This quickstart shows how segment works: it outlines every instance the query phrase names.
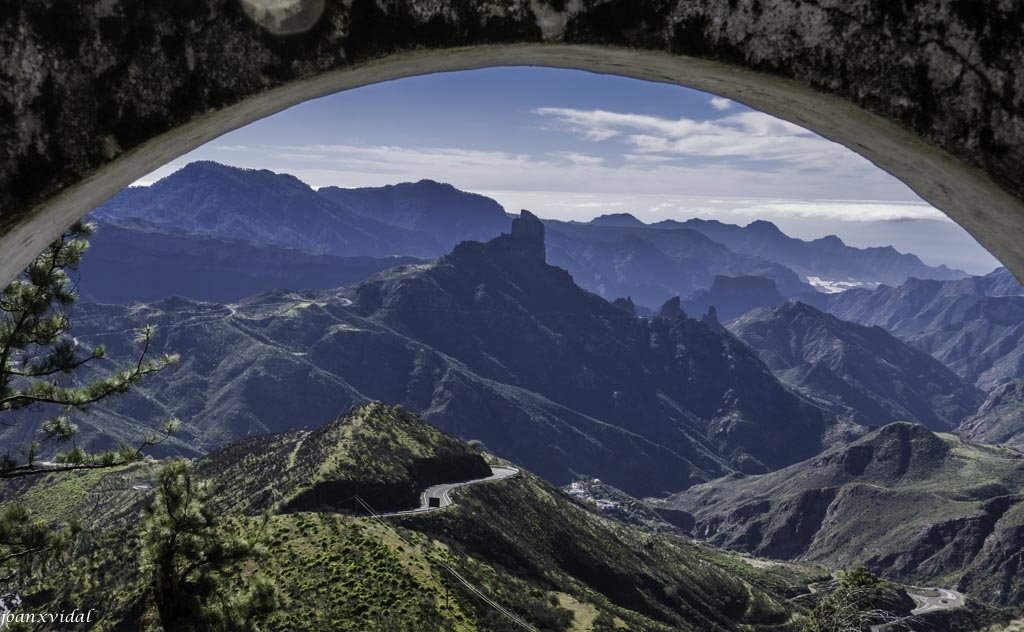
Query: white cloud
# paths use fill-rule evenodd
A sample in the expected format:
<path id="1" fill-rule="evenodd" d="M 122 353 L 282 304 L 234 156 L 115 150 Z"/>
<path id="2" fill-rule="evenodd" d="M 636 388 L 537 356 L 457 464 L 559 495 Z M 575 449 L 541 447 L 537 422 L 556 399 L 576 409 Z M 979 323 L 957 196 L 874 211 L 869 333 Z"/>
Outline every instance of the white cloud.
<path id="1" fill-rule="evenodd" d="M 553 119 L 560 129 L 578 134 L 587 140 L 598 142 L 618 138 L 635 153 L 687 159 L 772 161 L 782 166 L 820 167 L 840 162 L 849 167 L 863 161 L 852 152 L 803 128 L 760 112 L 750 111 L 740 112 L 718 119 L 706 121 L 685 118 L 669 119 L 655 116 L 594 110 L 546 107 L 534 109 L 535 114 Z"/>
<path id="2" fill-rule="evenodd" d="M 724 111 L 730 108 L 734 103 L 730 100 L 725 98 L 719 97 L 714 97 L 710 99 L 710 103 L 715 109 L 720 111 Z"/>
<path id="3" fill-rule="evenodd" d="M 810 217 L 849 222 L 872 222 L 883 221 L 928 220 L 952 221 L 945 215 L 929 205 L 922 203 L 918 204 L 878 201 L 841 201 L 823 200 L 807 201 L 789 200 L 783 201 L 763 202 L 743 208 L 741 212 L 752 217 L 757 217 L 764 213 L 785 215 L 791 217 Z"/>

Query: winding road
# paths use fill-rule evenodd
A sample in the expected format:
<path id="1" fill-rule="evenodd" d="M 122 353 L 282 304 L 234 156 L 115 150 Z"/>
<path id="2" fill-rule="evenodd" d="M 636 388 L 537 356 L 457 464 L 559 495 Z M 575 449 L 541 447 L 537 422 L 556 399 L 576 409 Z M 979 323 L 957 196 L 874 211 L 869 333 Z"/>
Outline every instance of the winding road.
<path id="1" fill-rule="evenodd" d="M 421 493 L 420 506 L 410 510 L 382 513 L 378 516 L 392 516 L 413 514 L 439 510 L 450 506 L 452 502 L 449 493 L 456 488 L 481 483 L 499 481 L 513 478 L 519 475 L 519 469 L 504 467 L 491 467 L 492 476 L 461 482 L 440 484 L 429 487 Z M 436 499 L 436 506 L 431 506 L 431 499 Z"/>
<path id="2" fill-rule="evenodd" d="M 911 595 L 923 600 L 923 604 L 911 611 L 911 616 L 921 615 L 930 612 L 961 607 L 965 604 L 965 596 L 960 592 L 953 590 L 934 588 L 940 595 L 932 597 L 928 597 L 908 591 Z M 884 632 L 899 622 L 910 617 L 907 617 L 890 623 L 878 625 L 874 625 L 870 627 L 871 632 Z"/>
<path id="3" fill-rule="evenodd" d="M 917 615 L 936 610 L 950 609 L 963 606 L 964 604 L 964 595 L 954 590 L 936 589 L 940 594 L 935 597 L 922 597 L 924 601 L 923 605 L 911 611 L 911 615 Z"/>

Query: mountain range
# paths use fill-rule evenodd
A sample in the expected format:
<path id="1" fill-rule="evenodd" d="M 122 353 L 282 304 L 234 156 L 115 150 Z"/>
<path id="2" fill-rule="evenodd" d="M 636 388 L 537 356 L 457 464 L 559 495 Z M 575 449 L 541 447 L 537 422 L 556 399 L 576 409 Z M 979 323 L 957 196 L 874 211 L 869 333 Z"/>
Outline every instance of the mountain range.
<path id="1" fill-rule="evenodd" d="M 754 256 L 786 266 L 804 278 L 815 277 L 818 281 L 845 282 L 857 282 L 869 285 L 902 283 L 910 278 L 950 280 L 966 277 L 966 273 L 943 266 L 927 266 L 916 255 L 900 253 L 890 246 L 860 249 L 848 246 L 837 236 L 829 235 L 809 242 L 788 236 L 770 221 L 758 220 L 742 227 L 717 221 L 694 218 L 683 222 L 668 220 L 653 225 L 658 228 L 673 230 L 683 228 L 694 230 L 738 253 Z"/>
<path id="2" fill-rule="evenodd" d="M 854 289 L 829 297 L 827 311 L 844 320 L 871 326 L 880 326 L 904 341 L 932 355 L 967 381 L 986 391 L 1024 375 L 1024 289 L 1004 267 L 985 276 L 949 281 L 912 279 L 897 287 L 883 286 L 873 290 Z"/>
<path id="3" fill-rule="evenodd" d="M 275 513 L 279 543 L 310 529 L 306 515 L 353 509 L 357 493 L 380 509 L 402 509 L 424 485 L 487 475 L 488 463 L 456 436 L 559 484 L 583 479 L 629 508 L 623 515 L 746 553 L 849 569 L 861 564 L 892 579 L 954 586 L 1002 606 L 1024 604 L 1019 553 L 1024 544 L 1024 456 L 1010 447 L 1024 447 L 1024 291 L 1004 269 L 976 278 L 886 248 L 855 249 L 832 236 L 809 242 L 792 239 L 765 221 L 742 227 L 700 220 L 646 224 L 629 214 L 602 216 L 588 223 L 542 220 L 526 210 L 512 221 L 495 201 L 428 180 L 379 188 L 314 190 L 291 176 L 195 163 L 149 187 L 128 189 L 93 213 L 101 228 L 80 270 L 82 302 L 71 315 L 76 345 L 106 344 L 107 358 L 84 367 L 82 379 L 133 357 L 130 332 L 152 323 L 159 333 L 151 351 L 181 353 L 183 363 L 77 419 L 79 444 L 90 449 L 122 440 L 133 444 L 164 416 L 182 419 L 181 431 L 150 454 L 201 457 L 197 471 L 213 482 L 219 510 L 242 521 L 267 509 Z M 526 471 L 518 482 L 474 492 L 467 511 L 400 520 L 490 566 L 480 575 L 511 572 L 532 597 L 553 586 L 584 585 L 593 610 L 640 623 L 642 629 L 667 629 L 696 621 L 710 629 L 792 629 L 788 613 L 772 591 L 714 568 L 706 575 L 678 569 L 712 564 L 699 546 L 611 527 Z M 561 595 L 523 601 L 552 630 L 568 626 Z M 40 421 L 30 411 L 0 432 L 9 446 L 30 442 Z M 623 537 L 658 551 L 649 557 L 606 540 Z M 838 283 L 869 286 L 829 296 L 815 289 Z M 280 580 L 288 582 L 288 561 L 277 560 Z M 626 495 L 653 496 L 646 507 Z M 671 592 L 666 582 L 692 582 Z"/>
<path id="4" fill-rule="evenodd" d="M 523 464 L 554 482 L 565 482 L 578 472 L 598 475 L 632 494 L 658 494 L 678 490 L 732 471 L 765 472 L 814 455 L 835 435 L 851 431 L 829 414 L 783 386 L 749 348 L 715 323 L 674 314 L 648 318 L 636 316 L 575 285 L 568 272 L 545 263 L 544 224 L 526 211 L 512 223 L 512 231 L 487 243 L 464 242 L 437 262 L 389 269 L 361 283 L 326 292 L 268 292 L 227 306 L 177 298 L 133 306 L 81 305 L 74 316 L 79 341 L 106 344 L 111 359 L 132 357 L 124 332 L 154 323 L 161 335 L 153 352 L 172 350 L 184 356 L 181 367 L 157 376 L 103 410 L 81 419 L 81 437 L 128 438 L 144 420 L 173 415 L 185 422 L 172 447 L 190 454 L 205 452 L 240 437 L 289 429 L 310 419 L 328 419 L 352 404 L 376 399 L 398 403 L 454 435 L 481 440 L 499 454 Z"/>
<path id="5" fill-rule="evenodd" d="M 549 233 L 548 259 L 554 264 L 565 268 L 581 286 L 610 299 L 627 296 L 640 305 L 651 308 L 674 296 L 687 297 L 695 292 L 710 287 L 716 276 L 759 276 L 771 279 L 786 296 L 807 296 L 815 293 L 814 289 L 791 270 L 781 265 L 751 256 L 738 254 L 697 232 L 688 229 L 658 230 L 645 226 L 615 226 L 547 220 L 545 224 Z"/>
<path id="6" fill-rule="evenodd" d="M 290 289 L 320 288 L 319 278 L 337 263 L 345 277 L 359 266 L 332 257 L 439 257 L 464 239 L 485 241 L 500 234 L 509 220 L 495 200 L 429 180 L 372 188 L 324 187 L 316 191 L 290 175 L 224 166 L 214 162 L 195 162 L 150 186 L 128 188 L 92 212 L 92 218 L 127 230 L 96 244 L 94 257 L 129 269 L 139 261 L 154 265 L 131 241 L 155 246 L 158 253 L 184 253 L 188 264 L 197 266 L 202 249 L 209 251 L 215 274 L 205 276 L 186 266 L 180 282 L 166 285 L 193 299 L 231 295 L 232 273 L 246 289 L 272 261 L 282 263 L 267 279 Z M 924 265 L 916 257 L 885 249 L 858 249 L 843 245 L 836 237 L 807 242 L 785 236 L 771 223 L 757 221 L 745 227 L 697 220 L 646 225 L 627 213 L 582 223 L 548 220 L 548 260 L 568 270 L 578 284 L 608 299 L 629 297 L 642 309 L 652 309 L 674 295 L 684 297 L 710 288 L 717 276 L 760 276 L 772 279 L 781 294 L 820 306 L 822 298 L 808 282 L 810 277 L 856 284 L 899 283 L 911 275 L 923 278 L 956 278 L 964 273 Z M 152 293 L 135 295 L 128 288 L 119 293 L 99 293 L 97 300 L 152 300 Z M 223 245 L 223 240 L 248 242 L 255 250 L 234 249 Z M 285 250 L 299 251 L 308 257 L 286 254 Z M 157 243 L 166 238 L 174 245 Z"/>
<path id="7" fill-rule="evenodd" d="M 358 214 L 335 204 L 293 176 L 262 170 L 245 170 L 209 162 L 195 162 L 147 187 L 127 188 L 93 211 L 91 215 L 100 220 L 138 219 L 201 235 L 300 250 L 315 254 L 386 257 L 394 255 L 435 256 L 442 247 L 423 233 L 396 226 Z"/>

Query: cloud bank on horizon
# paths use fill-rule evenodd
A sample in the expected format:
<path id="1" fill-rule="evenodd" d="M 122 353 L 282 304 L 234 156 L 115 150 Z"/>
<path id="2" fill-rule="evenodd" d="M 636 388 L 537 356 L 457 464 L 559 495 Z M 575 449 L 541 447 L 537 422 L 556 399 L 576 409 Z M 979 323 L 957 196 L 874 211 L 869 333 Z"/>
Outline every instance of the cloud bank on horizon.
<path id="1" fill-rule="evenodd" d="M 892 245 L 908 249 L 897 222 L 948 224 L 929 232 L 946 235 L 938 244 L 916 243 L 917 255 L 975 271 L 991 269 L 997 262 L 943 214 L 921 200 L 903 184 L 855 153 L 800 127 L 729 100 L 680 87 L 571 71 L 509 68 L 434 75 L 380 84 L 302 104 L 219 138 L 147 176 L 138 184 L 148 184 L 194 160 L 208 159 L 240 167 L 266 169 L 291 174 L 313 186 L 378 186 L 428 178 L 492 196 L 511 211 L 526 207 L 548 218 L 583 220 L 608 212 L 630 212 L 645 221 L 701 216 L 742 223 L 758 218 L 773 220 L 793 235 L 812 239 L 832 232 L 857 245 Z M 948 256 L 955 241 L 961 260 Z"/>

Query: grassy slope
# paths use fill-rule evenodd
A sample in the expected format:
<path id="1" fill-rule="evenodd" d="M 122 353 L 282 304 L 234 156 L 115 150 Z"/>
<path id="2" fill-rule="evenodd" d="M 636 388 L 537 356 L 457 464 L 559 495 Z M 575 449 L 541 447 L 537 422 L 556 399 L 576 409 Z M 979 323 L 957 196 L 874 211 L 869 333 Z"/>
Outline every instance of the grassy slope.
<path id="1" fill-rule="evenodd" d="M 767 572 L 680 538 L 657 535 L 629 527 L 582 506 L 534 476 L 524 473 L 521 477 L 503 484 L 466 488 L 457 492 L 458 510 L 401 518 L 402 525 L 447 541 L 453 548 L 475 558 L 488 560 L 514 575 L 596 607 L 599 611 L 613 613 L 635 629 L 652 630 L 785 629 L 791 609 L 784 601 L 821 572 L 805 567 L 786 567 L 786 573 Z M 508 594 L 499 584 L 493 587 L 498 594 Z"/>
<path id="2" fill-rule="evenodd" d="M 198 465 L 199 473 L 213 482 L 213 493 L 219 510 L 226 513 L 256 514 L 272 507 L 284 512 L 332 507 L 356 507 L 351 498 L 357 491 L 375 506 L 401 508 L 415 502 L 421 489 L 435 483 L 470 479 L 490 475 L 490 470 L 482 459 L 463 444 L 399 408 L 372 403 L 313 430 L 300 430 L 256 437 L 233 444 L 201 460 Z"/>

